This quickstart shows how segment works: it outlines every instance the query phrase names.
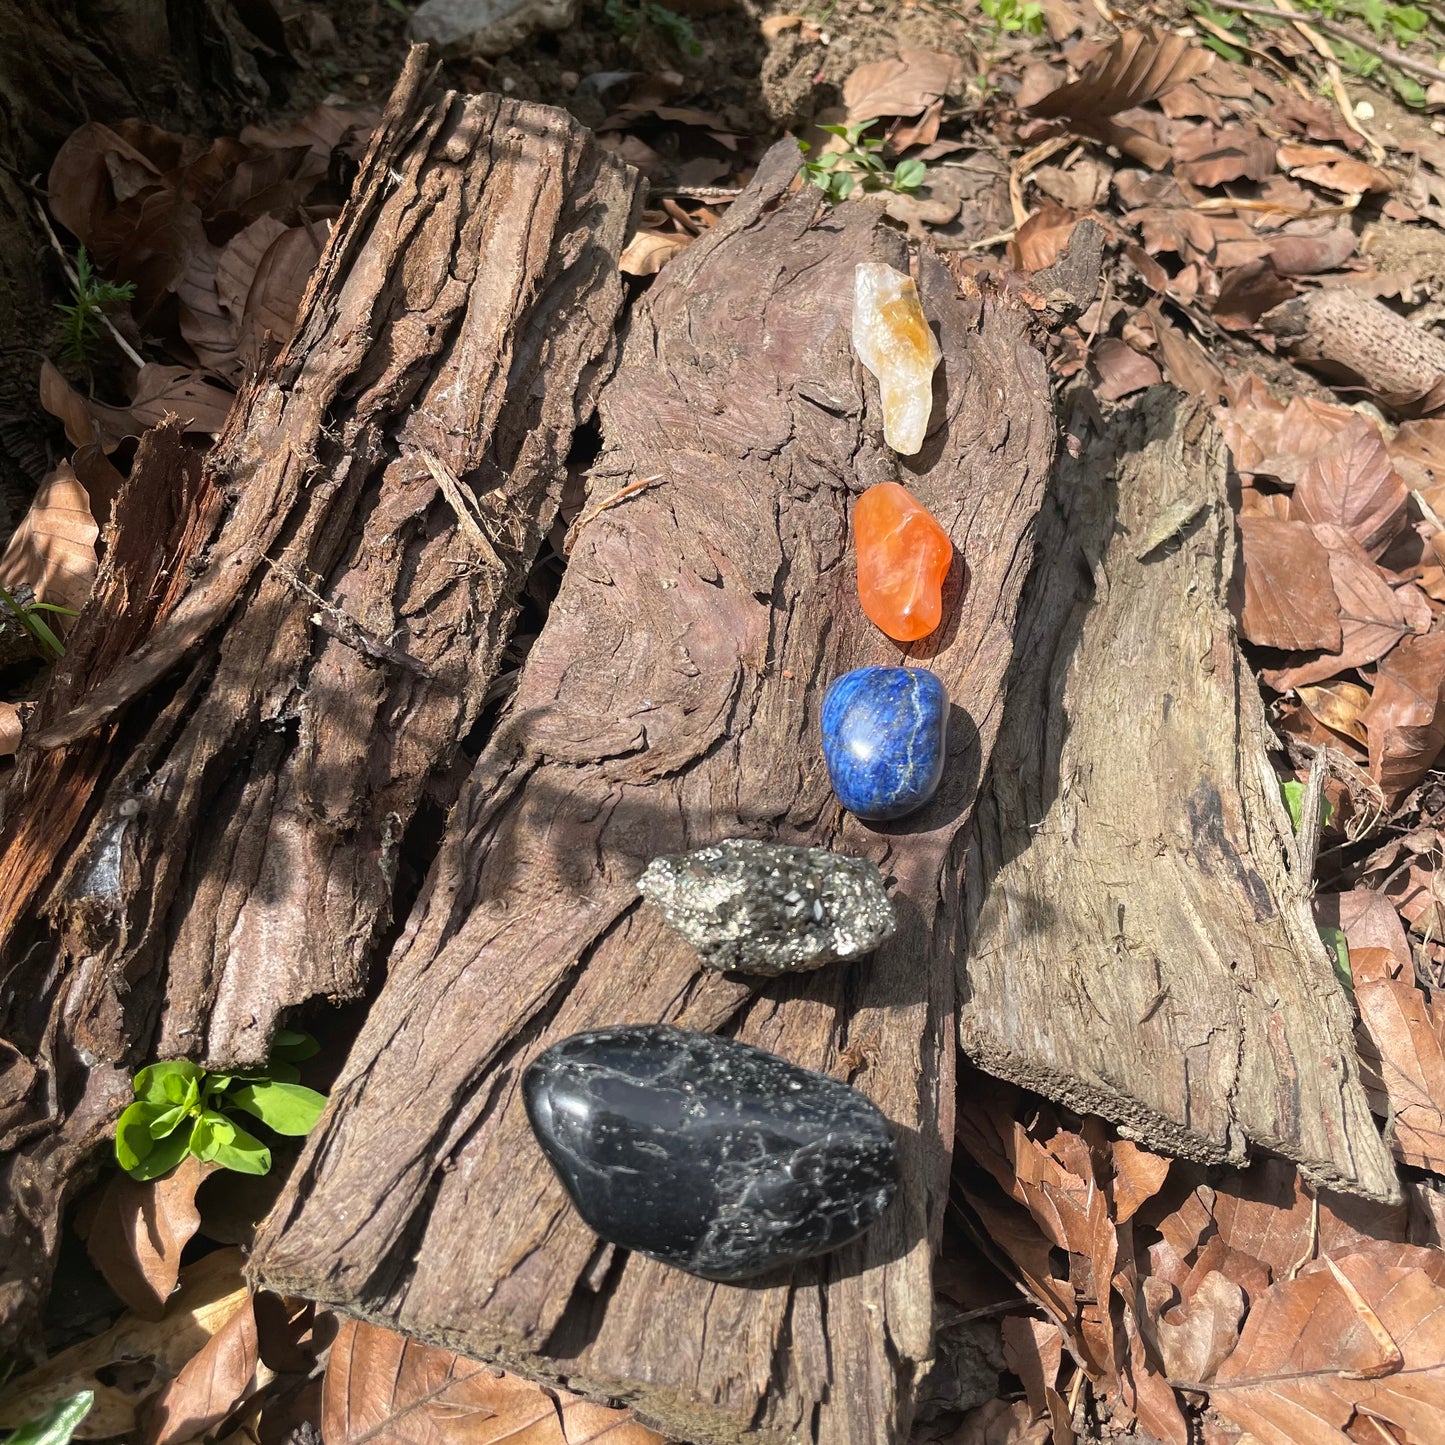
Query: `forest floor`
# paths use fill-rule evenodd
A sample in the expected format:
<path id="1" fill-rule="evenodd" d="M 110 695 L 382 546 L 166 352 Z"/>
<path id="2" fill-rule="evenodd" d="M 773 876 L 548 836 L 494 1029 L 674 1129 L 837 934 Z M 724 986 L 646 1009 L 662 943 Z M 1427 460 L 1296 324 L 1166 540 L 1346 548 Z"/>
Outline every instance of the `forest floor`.
<path id="1" fill-rule="evenodd" d="M 1035 1096 L 971 1073 L 960 1101 L 954 1192 L 937 1279 L 938 1362 L 925 1383 L 913 1440 L 993 1445 L 1104 1439 L 1426 1445 L 1445 1437 L 1445 509 L 1445 122 L 1445 27 L 1432 7 L 1330 0 L 1263 17 L 1231 4 L 1114 9 L 1077 0 L 836 0 L 797 11 L 733 0 L 586 0 L 575 24 L 493 58 L 449 57 L 447 82 L 566 108 L 648 178 L 651 198 L 622 260 L 634 294 L 722 215 L 770 144 L 790 132 L 809 145 L 804 177 L 836 198 L 876 191 L 911 237 L 962 257 L 962 274 L 1013 291 L 1042 315 L 1051 301 L 1031 287 L 1088 217 L 1106 233 L 1105 286 L 1081 317 L 1059 328 L 1049 360 L 1060 393 L 1087 391 L 1104 412 L 1164 383 L 1213 406 L 1234 460 L 1241 553 L 1235 619 L 1279 738 L 1279 782 L 1316 880 L 1319 931 L 1355 1004 L 1365 1081 L 1401 1167 L 1402 1203 L 1378 1205 L 1312 1188 L 1277 1157 L 1240 1171 L 1168 1161 Z M 289 330 L 324 237 L 406 54 L 408 14 L 398 0 L 337 0 L 285 8 L 291 77 L 273 112 L 236 137 L 174 137 L 146 127 L 84 127 L 60 150 L 47 183 L 60 317 L 38 385 L 55 423 L 50 469 L 0 565 L 16 614 L 0 635 L 0 725 L 13 753 L 72 611 L 86 603 L 102 528 L 142 431 L 174 411 L 198 439 L 218 431 L 243 378 Z M 48 1312 L 42 1364 L 0 1391 L 0 1430 L 51 1414 L 48 1431 L 12 1439 L 125 1438 L 141 1445 L 408 1442 L 449 1440 L 463 1417 L 467 1444 L 658 1440 L 636 1420 L 294 1301 L 246 1292 L 243 1253 L 280 1186 L 307 1109 L 289 1119 L 273 1110 L 271 1172 L 232 1150 L 233 1172 L 195 1154 L 153 1181 L 109 1168 L 72 1213 Z M 267 1078 L 324 1090 L 360 1025 L 362 1005 L 298 1018 Z M 126 207 L 142 192 L 197 223 L 145 232 Z M 548 602 L 540 588 L 510 660 L 514 675 Z"/>

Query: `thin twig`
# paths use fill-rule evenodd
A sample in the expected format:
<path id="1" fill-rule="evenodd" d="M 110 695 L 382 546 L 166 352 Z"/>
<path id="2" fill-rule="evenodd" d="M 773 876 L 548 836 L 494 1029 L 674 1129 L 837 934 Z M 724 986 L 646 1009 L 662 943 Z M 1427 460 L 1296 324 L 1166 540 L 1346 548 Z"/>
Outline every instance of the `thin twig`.
<path id="1" fill-rule="evenodd" d="M 624 486 L 596 505 L 579 516 L 569 530 L 563 546 L 564 555 L 571 555 L 579 531 L 601 513 L 619 504 L 628 498 L 665 479 L 660 474 L 637 480 Z"/>
<path id="2" fill-rule="evenodd" d="M 81 288 L 80 278 L 54 231 L 43 206 L 36 200 L 35 207 L 49 240 L 78 296 Z M 114 326 L 104 311 L 97 308 L 99 318 L 124 354 L 140 369 L 148 364 L 130 345 Z"/>
<path id="3" fill-rule="evenodd" d="M 1361 36 L 1337 22 L 1312 15 L 1308 24 L 1346 41 L 1399 69 L 1411 72 L 1434 81 L 1445 81 L 1445 71 L 1429 63 L 1420 61 L 1391 46 Z M 1302 17 L 1268 6 L 1252 3 L 1248 0 L 1212 0 L 1216 9 L 1293 23 Z"/>
<path id="4" fill-rule="evenodd" d="M 659 186 L 649 185 L 648 195 L 658 197 L 683 197 L 705 201 L 730 202 L 742 194 L 743 187 L 699 186 Z"/>

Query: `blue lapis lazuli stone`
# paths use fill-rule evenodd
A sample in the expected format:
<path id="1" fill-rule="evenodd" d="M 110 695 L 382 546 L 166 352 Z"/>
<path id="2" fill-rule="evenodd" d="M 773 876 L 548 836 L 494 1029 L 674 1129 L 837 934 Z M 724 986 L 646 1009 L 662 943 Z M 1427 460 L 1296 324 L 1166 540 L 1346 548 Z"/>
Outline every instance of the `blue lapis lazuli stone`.
<path id="1" fill-rule="evenodd" d="M 942 684 L 930 671 L 902 667 L 874 666 L 851 671 L 834 680 L 824 698 L 821 721 L 824 753 L 832 787 L 843 806 L 858 817 L 870 820 L 897 819 L 917 810 L 934 795 L 943 773 L 950 701 Z"/>

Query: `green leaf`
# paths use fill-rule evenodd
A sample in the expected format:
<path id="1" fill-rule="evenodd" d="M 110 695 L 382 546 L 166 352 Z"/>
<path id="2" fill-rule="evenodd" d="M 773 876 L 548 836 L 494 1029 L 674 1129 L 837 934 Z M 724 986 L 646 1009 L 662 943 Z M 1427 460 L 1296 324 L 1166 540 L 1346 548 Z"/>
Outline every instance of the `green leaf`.
<path id="1" fill-rule="evenodd" d="M 1346 936 L 1340 928 L 1332 925 L 1319 925 L 1318 930 L 1322 941 L 1330 958 L 1332 966 L 1338 980 L 1347 991 L 1353 993 L 1353 979 Z"/>
<path id="2" fill-rule="evenodd" d="M 918 188 L 926 178 L 927 168 L 923 161 L 916 159 L 908 159 L 900 162 L 894 169 L 893 180 L 896 189 L 909 190 Z"/>
<path id="3" fill-rule="evenodd" d="M 826 133 L 844 138 L 851 139 L 848 135 L 848 126 L 839 124 L 820 125 L 819 129 Z"/>
<path id="4" fill-rule="evenodd" d="M 150 1103 L 165 1105 L 176 1105 L 189 1100 L 194 1103 L 198 1093 L 203 1070 L 192 1061 L 178 1060 L 158 1063 L 142 1069 L 135 1075 L 134 1088 L 137 1098 Z"/>
<path id="5" fill-rule="evenodd" d="M 190 1152 L 203 1161 L 209 1162 L 216 1159 L 220 1148 L 232 1142 L 238 1127 L 224 1115 L 215 1110 L 207 1109 L 202 1111 L 195 1123 L 189 1146 Z"/>
<path id="6" fill-rule="evenodd" d="M 82 1390 L 56 1402 L 38 1417 L 21 1425 L 7 1436 L 5 1445 L 67 1445 L 76 1429 L 93 1407 L 94 1395 L 91 1390 Z"/>
<path id="7" fill-rule="evenodd" d="M 1289 815 L 1293 831 L 1298 834 L 1301 826 L 1305 785 L 1297 780 L 1290 779 L 1281 781 L 1280 785 L 1281 793 Z"/>
<path id="8" fill-rule="evenodd" d="M 142 1182 L 159 1178 L 171 1172 L 181 1161 L 187 1153 L 192 1131 L 192 1120 L 186 1119 L 180 1127 L 163 1139 L 153 1139 L 149 1153 L 133 1167 L 126 1170 L 132 1177 Z"/>
<path id="9" fill-rule="evenodd" d="M 232 1124 L 232 1140 L 217 1147 L 214 1156 L 215 1161 L 228 1169 L 246 1174 L 263 1175 L 269 1172 L 272 1160 L 269 1149 L 243 1128 Z"/>
<path id="10" fill-rule="evenodd" d="M 328 1102 L 325 1095 L 298 1084 L 281 1082 L 251 1083 L 229 1095 L 228 1103 L 255 1116 L 270 1128 L 283 1135 L 300 1136 L 310 1132 Z"/>
<path id="11" fill-rule="evenodd" d="M 1422 108 L 1427 104 L 1428 98 L 1425 88 L 1411 77 L 1393 68 L 1386 68 L 1385 75 L 1397 95 L 1405 104 L 1414 108 Z"/>
<path id="12" fill-rule="evenodd" d="M 153 1150 L 154 1140 L 150 1130 L 151 1124 L 161 1111 L 160 1107 L 143 1101 L 138 1101 L 125 1108 L 117 1121 L 115 1143 L 117 1161 L 128 1173 L 137 1167 Z"/>
<path id="13" fill-rule="evenodd" d="M 846 200 L 853 191 L 857 183 L 857 179 L 852 173 L 844 173 L 833 176 L 833 194 L 838 201 Z"/>
<path id="14" fill-rule="evenodd" d="M 1199 37 L 1203 45 L 1218 54 L 1228 62 L 1237 64 L 1245 60 L 1245 52 L 1209 34 Z"/>
<path id="15" fill-rule="evenodd" d="M 150 1124 L 150 1132 L 152 1140 L 159 1140 L 168 1136 L 187 1118 L 191 1116 L 191 1108 L 184 1104 L 157 1113 Z"/>

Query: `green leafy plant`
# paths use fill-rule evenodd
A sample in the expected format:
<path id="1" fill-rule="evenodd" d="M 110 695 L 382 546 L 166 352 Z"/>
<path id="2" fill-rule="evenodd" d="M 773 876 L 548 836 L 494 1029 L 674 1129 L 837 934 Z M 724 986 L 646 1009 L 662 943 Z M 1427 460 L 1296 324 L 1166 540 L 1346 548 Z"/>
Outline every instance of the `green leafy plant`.
<path id="1" fill-rule="evenodd" d="M 76 279 L 71 302 L 56 304 L 65 319 L 61 355 L 63 359 L 81 365 L 88 365 L 94 345 L 99 337 L 99 322 L 106 306 L 127 302 L 135 296 L 134 283 L 117 284 L 103 279 L 94 272 L 85 248 L 80 246 L 76 261 Z"/>
<path id="2" fill-rule="evenodd" d="M 1281 794 L 1290 818 L 1294 832 L 1299 834 L 1302 824 L 1306 785 L 1292 778 L 1280 781 Z M 1322 827 L 1327 827 L 1333 818 L 1333 805 L 1321 795 L 1320 800 L 1320 822 Z"/>
<path id="3" fill-rule="evenodd" d="M 1001 32 L 1040 35 L 1044 27 L 1043 5 L 1038 0 L 981 0 L 981 7 L 984 14 Z"/>
<path id="4" fill-rule="evenodd" d="M 624 39 L 634 39 L 645 26 L 651 27 L 667 37 L 680 52 L 695 57 L 703 54 L 703 47 L 698 39 L 690 18 L 652 0 L 605 0 L 604 14 L 618 36 Z"/>
<path id="5" fill-rule="evenodd" d="M 132 1082 L 137 1100 L 122 1113 L 117 1125 L 115 1144 L 117 1161 L 132 1177 L 143 1181 L 158 1178 L 173 1169 L 188 1154 L 238 1172 L 259 1175 L 267 1173 L 271 1165 L 270 1149 L 235 1120 L 236 1110 L 252 1116 L 279 1135 L 300 1136 L 310 1131 L 326 1105 L 326 1096 L 300 1084 L 296 1062 L 315 1055 L 319 1046 L 309 1034 L 283 1030 L 276 1034 L 272 1057 L 265 1068 L 227 1073 L 213 1073 L 185 1060 L 157 1063 L 141 1070 Z"/>
<path id="6" fill-rule="evenodd" d="M 857 189 L 868 191 L 887 191 L 904 194 L 916 191 L 926 179 L 927 167 L 920 159 L 906 159 L 890 168 L 881 156 L 885 141 L 863 136 L 876 122 L 869 120 L 848 125 L 825 125 L 821 129 L 844 140 L 846 150 L 822 152 L 815 160 L 805 160 L 799 171 L 805 181 L 824 191 L 832 202 L 844 201 Z M 811 149 L 805 141 L 799 145 L 805 154 Z"/>
<path id="7" fill-rule="evenodd" d="M 0 586 L 0 601 L 34 640 L 43 655 L 54 661 L 64 657 L 65 651 L 63 643 L 40 614 L 45 612 L 74 618 L 80 614 L 75 610 L 48 603 L 23 600 Z"/>
<path id="8" fill-rule="evenodd" d="M 91 1410 L 94 1399 L 93 1391 L 82 1390 L 58 1401 L 36 1418 L 25 1423 L 3 1436 L 3 1445 L 68 1445 L 76 1429 Z"/>

